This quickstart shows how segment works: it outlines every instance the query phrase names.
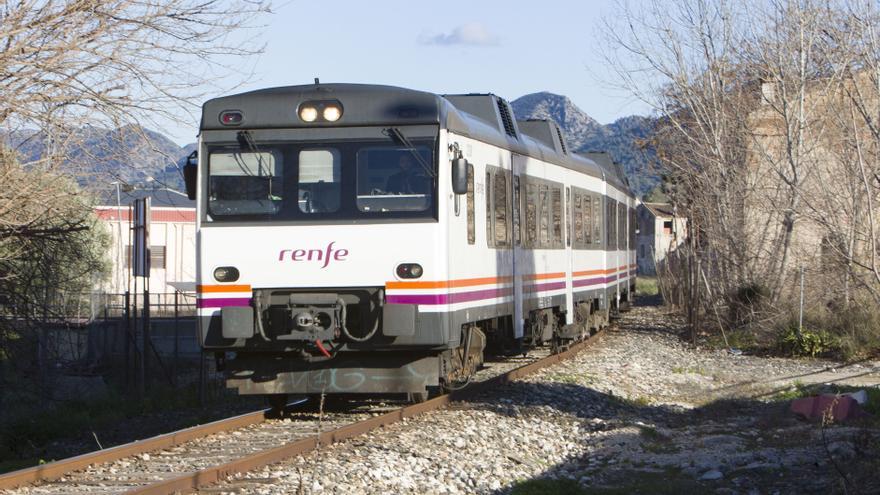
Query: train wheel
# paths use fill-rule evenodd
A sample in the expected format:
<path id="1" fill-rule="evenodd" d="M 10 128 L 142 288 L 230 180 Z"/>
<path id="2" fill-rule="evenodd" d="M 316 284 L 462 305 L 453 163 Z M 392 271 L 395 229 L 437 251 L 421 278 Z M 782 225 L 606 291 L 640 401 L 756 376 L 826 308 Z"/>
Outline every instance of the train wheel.
<path id="1" fill-rule="evenodd" d="M 266 396 L 267 400 L 272 412 L 279 413 L 283 412 L 287 404 L 288 396 L 287 394 L 272 394 Z"/>

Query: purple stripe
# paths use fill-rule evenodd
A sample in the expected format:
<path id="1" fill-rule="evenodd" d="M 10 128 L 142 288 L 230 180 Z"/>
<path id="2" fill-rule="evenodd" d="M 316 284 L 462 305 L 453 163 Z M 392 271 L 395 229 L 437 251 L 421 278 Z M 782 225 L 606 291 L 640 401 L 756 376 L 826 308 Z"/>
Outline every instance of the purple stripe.
<path id="1" fill-rule="evenodd" d="M 610 281 L 615 280 L 615 276 L 611 276 L 607 277 L 601 277 L 586 279 L 576 280 L 572 283 L 574 287 L 580 287 L 600 284 L 607 283 Z"/>
<path id="2" fill-rule="evenodd" d="M 219 308 L 231 306 L 250 306 L 251 300 L 250 298 L 201 298 L 197 300 L 197 308 Z"/>
<path id="3" fill-rule="evenodd" d="M 565 282 L 550 282 L 552 283 L 534 284 L 536 285 L 525 286 L 523 290 L 524 293 L 528 293 L 544 291 L 563 289 L 567 286 Z"/>
<path id="4" fill-rule="evenodd" d="M 390 304 L 409 304 L 432 305 L 449 304 L 498 298 L 512 295 L 514 288 L 509 287 L 505 288 L 481 290 L 477 291 L 443 294 L 419 294 L 397 295 L 390 295 L 386 296 L 386 302 Z"/>

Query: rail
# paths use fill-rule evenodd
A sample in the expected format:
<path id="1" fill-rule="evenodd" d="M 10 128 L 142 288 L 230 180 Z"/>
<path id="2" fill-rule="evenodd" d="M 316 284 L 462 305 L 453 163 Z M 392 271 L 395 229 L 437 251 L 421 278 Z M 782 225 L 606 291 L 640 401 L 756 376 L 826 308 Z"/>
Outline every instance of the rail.
<path id="1" fill-rule="evenodd" d="M 502 385 L 569 358 L 600 340 L 604 332 L 600 332 L 586 340 L 576 343 L 565 351 L 547 356 L 480 382 L 473 383 L 466 389 L 439 396 L 425 402 L 404 407 L 357 422 L 261 451 L 218 465 L 205 468 L 129 490 L 126 494 L 168 494 L 197 489 L 216 483 L 234 474 L 243 473 L 338 442 L 358 436 L 380 427 L 390 425 L 405 419 L 442 408 L 455 401 L 465 400 L 491 388 Z M 129 457 L 173 447 L 217 433 L 233 430 L 265 422 L 269 418 L 267 409 L 222 420 L 82 455 L 75 457 L 0 475 L 0 490 L 17 488 L 24 485 L 57 480 L 72 472 L 85 469 L 91 465 L 108 463 Z"/>

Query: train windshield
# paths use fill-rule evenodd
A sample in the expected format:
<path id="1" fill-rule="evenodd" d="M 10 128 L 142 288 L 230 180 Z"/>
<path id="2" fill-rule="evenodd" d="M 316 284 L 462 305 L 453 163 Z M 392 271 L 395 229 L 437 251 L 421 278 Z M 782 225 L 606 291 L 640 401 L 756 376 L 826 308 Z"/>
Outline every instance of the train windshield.
<path id="1" fill-rule="evenodd" d="M 388 141 L 331 142 L 319 143 L 248 143 L 244 146 L 213 146 L 208 149 L 208 168 L 207 221 L 294 221 L 411 218 L 436 217 L 436 140 L 419 139 L 400 144 Z"/>

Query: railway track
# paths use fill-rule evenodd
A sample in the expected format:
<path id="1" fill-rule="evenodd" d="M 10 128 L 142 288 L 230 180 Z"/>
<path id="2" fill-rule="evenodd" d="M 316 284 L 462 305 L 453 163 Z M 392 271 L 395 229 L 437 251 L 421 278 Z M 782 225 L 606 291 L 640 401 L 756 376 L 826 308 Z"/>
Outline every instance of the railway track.
<path id="1" fill-rule="evenodd" d="M 405 406 L 388 402 L 370 401 L 355 402 L 354 407 L 338 412 L 308 413 L 293 407 L 285 417 L 273 419 L 263 410 L 35 467 L 0 475 L 0 491 L 15 489 L 10 493 L 45 494 L 166 494 L 193 490 L 210 485 L 237 473 L 242 473 L 304 453 L 328 444 L 345 440 L 410 417 L 441 408 L 454 401 L 465 399 L 490 387 L 501 385 L 568 358 L 599 340 L 601 333 L 558 354 L 551 354 L 545 349 L 537 349 L 528 356 L 488 362 L 466 389 L 437 397 L 420 404 Z"/>

